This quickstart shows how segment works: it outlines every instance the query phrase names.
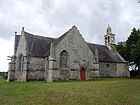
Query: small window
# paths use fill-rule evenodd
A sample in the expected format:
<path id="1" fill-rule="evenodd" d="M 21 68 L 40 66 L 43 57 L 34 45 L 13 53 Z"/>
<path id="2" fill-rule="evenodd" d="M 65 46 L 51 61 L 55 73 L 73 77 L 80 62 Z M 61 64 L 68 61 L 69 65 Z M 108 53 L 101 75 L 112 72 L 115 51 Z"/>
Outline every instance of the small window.
<path id="1" fill-rule="evenodd" d="M 106 64 L 106 68 L 109 68 L 111 66 L 108 64 Z"/>
<path id="2" fill-rule="evenodd" d="M 94 58 L 95 62 L 97 61 L 97 58 Z"/>
<path id="3" fill-rule="evenodd" d="M 108 35 L 108 43 L 110 43 L 110 37 Z"/>

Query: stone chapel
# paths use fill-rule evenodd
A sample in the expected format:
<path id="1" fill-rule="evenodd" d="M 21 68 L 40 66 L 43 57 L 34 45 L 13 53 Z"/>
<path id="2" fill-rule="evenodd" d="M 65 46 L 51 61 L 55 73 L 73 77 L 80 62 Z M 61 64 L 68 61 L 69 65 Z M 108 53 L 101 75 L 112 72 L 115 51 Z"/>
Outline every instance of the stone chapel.
<path id="1" fill-rule="evenodd" d="M 106 30 L 106 34 L 104 37 L 105 41 L 105 45 L 94 44 L 92 43 L 86 42 L 75 25 L 72 28 L 58 38 L 53 38 L 35 35 L 32 34 L 25 31 L 23 26 L 21 33 L 21 35 L 17 35 L 17 32 L 15 32 L 14 55 L 11 57 L 11 61 L 9 64 L 8 76 L 8 80 L 6 81 L 14 81 L 12 80 L 24 82 L 32 80 L 45 80 L 49 82 L 51 82 L 61 80 L 86 80 L 93 79 L 97 77 L 130 77 L 130 74 L 127 65 L 127 63 L 115 49 L 115 34 L 113 34 L 110 26 L 108 26 Z"/>

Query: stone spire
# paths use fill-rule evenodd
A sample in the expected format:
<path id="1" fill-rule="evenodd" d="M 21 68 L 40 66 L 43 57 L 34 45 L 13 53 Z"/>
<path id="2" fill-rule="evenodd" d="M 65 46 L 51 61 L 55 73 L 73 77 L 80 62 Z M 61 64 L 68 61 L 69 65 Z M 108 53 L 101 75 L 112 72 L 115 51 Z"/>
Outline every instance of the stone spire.
<path id="1" fill-rule="evenodd" d="M 108 26 L 106 30 L 106 34 L 112 34 L 112 30 L 110 26 L 109 27 L 109 23 Z"/>
<path id="2" fill-rule="evenodd" d="M 114 50 L 115 40 L 115 34 L 112 33 L 112 30 L 110 26 L 109 27 L 109 23 L 108 26 L 106 30 L 106 35 L 104 36 L 105 38 L 105 44 L 110 50 Z"/>

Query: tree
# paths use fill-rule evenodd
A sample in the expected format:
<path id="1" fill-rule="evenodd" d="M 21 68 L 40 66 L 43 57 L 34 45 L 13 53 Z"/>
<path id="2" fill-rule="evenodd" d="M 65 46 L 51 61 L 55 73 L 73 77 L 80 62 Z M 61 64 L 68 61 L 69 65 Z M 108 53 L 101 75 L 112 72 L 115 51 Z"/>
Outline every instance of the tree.
<path id="1" fill-rule="evenodd" d="M 133 55 L 135 65 L 136 63 L 136 68 L 137 66 L 140 71 L 140 37 L 139 40 L 137 44 L 135 49 L 134 50 Z"/>
<path id="2" fill-rule="evenodd" d="M 117 46 L 116 44 L 116 49 L 122 57 L 126 60 L 127 60 L 126 51 L 126 43 L 124 42 L 119 42 Z"/>
<path id="3" fill-rule="evenodd" d="M 127 42 L 119 43 L 118 44 L 116 47 L 117 50 L 125 59 L 126 60 L 128 61 L 128 65 L 130 66 L 135 65 L 135 71 L 137 67 L 139 70 L 140 68 L 140 32 L 139 28 L 138 30 L 135 28 L 133 28 L 131 33 L 127 40 L 125 41 Z"/>
<path id="4" fill-rule="evenodd" d="M 137 59 L 136 53 L 139 53 L 137 52 L 138 50 L 137 49 L 139 40 L 140 38 L 140 31 L 138 30 L 135 29 L 137 28 L 133 28 L 132 32 L 131 33 L 126 42 L 126 52 L 127 60 L 129 61 L 129 65 L 135 65 L 135 71 L 138 66 L 136 59 Z M 138 69 L 140 69 L 139 67 Z"/>

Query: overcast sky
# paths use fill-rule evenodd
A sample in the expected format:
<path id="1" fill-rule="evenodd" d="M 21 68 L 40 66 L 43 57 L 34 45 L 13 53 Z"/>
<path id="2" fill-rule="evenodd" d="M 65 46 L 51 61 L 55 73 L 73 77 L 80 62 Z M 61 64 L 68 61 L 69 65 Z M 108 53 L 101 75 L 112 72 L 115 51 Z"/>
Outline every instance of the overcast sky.
<path id="1" fill-rule="evenodd" d="M 7 56 L 12 55 L 13 55 L 14 37 L 14 32 L 17 31 L 19 35 L 22 27 L 25 27 L 25 31 L 38 35 L 41 35 L 51 37 L 58 37 L 64 33 L 68 30 L 74 25 L 76 25 L 82 35 L 87 42 L 90 42 L 100 44 L 104 44 L 104 36 L 106 32 L 106 28 L 108 24 L 111 26 L 112 30 L 116 35 L 116 43 L 120 41 L 125 41 L 130 34 L 131 31 L 133 27 L 140 28 L 140 3 L 137 2 L 140 0 L 0 0 L 0 49 L 1 47 L 0 56 L 0 71 L 7 71 L 8 69 L 8 65 Z"/>

